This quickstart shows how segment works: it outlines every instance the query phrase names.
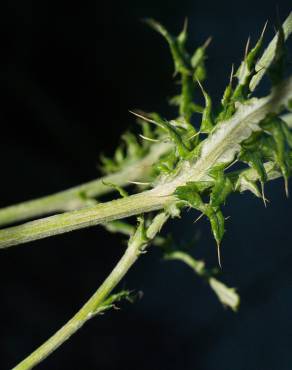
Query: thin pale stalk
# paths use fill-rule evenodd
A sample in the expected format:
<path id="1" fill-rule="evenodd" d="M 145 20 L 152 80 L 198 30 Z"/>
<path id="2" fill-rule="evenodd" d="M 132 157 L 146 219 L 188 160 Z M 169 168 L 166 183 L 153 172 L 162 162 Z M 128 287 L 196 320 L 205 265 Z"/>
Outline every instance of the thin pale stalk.
<path id="1" fill-rule="evenodd" d="M 32 368 L 37 365 L 47 357 L 74 334 L 90 319 L 103 310 L 103 305 L 105 301 L 114 288 L 115 288 L 131 267 L 134 264 L 141 253 L 161 229 L 161 228 L 168 218 L 167 213 L 160 213 L 153 220 L 146 233 L 148 239 L 147 243 L 137 235 L 132 237 L 126 250 L 123 256 L 110 274 L 96 292 L 75 315 L 71 320 L 70 320 L 58 331 L 42 345 L 15 367 L 13 370 L 27 370 Z"/>
<path id="2" fill-rule="evenodd" d="M 29 222 L 18 226 L 11 227 L 6 229 L 0 230 L 0 249 L 10 247 L 14 245 L 25 243 L 32 241 L 75 230 L 109 222 L 118 219 L 122 219 L 127 217 L 161 209 L 170 201 L 173 200 L 173 197 L 162 197 L 153 189 L 138 194 L 104 203 L 74 211 L 64 213 Z"/>
<path id="3" fill-rule="evenodd" d="M 148 155 L 132 164 L 120 171 L 80 185 L 54 194 L 33 200 L 27 201 L 0 209 L 0 226 L 4 226 L 13 223 L 46 215 L 51 214 L 79 209 L 85 207 L 88 203 L 88 199 L 96 198 L 113 191 L 113 188 L 105 184 L 112 183 L 121 186 L 129 185 L 130 181 L 142 180 L 146 178 L 152 169 L 152 165 L 158 160 L 160 156 L 170 150 L 171 146 L 169 143 L 159 143 L 152 146 Z"/>

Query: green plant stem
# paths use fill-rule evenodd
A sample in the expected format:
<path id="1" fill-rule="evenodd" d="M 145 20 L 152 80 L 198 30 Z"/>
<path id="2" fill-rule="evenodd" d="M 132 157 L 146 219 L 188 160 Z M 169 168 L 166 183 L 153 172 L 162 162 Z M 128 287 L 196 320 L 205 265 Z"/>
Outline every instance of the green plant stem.
<path id="1" fill-rule="evenodd" d="M 131 267 L 134 264 L 141 253 L 161 229 L 161 228 L 168 218 L 167 213 L 159 213 L 153 220 L 146 233 L 147 238 L 147 242 L 142 238 L 138 231 L 134 235 L 130 240 L 127 248 L 123 256 L 107 278 L 95 293 L 75 315 L 71 320 L 70 320 L 58 331 L 42 345 L 16 366 L 13 370 L 27 370 L 33 368 L 47 357 L 84 325 L 88 320 L 103 311 L 104 303 L 112 291 L 118 284 Z"/>
<path id="2" fill-rule="evenodd" d="M 143 213 L 161 209 L 170 201 L 175 197 L 161 197 L 154 189 L 147 191 L 124 198 L 119 199 L 74 211 L 64 213 L 29 222 L 18 226 L 11 227 L 6 229 L 0 230 L 0 248 L 4 248 L 19 244 L 25 243 L 78 229 L 105 223 L 115 220 Z"/>
<path id="3" fill-rule="evenodd" d="M 113 191 L 113 188 L 105 184 L 112 183 L 121 186 L 129 185 L 131 181 L 142 181 L 147 178 L 151 170 L 151 166 L 164 154 L 168 152 L 172 146 L 170 143 L 153 144 L 148 154 L 143 158 L 139 160 L 120 171 L 69 189 L 54 194 L 29 201 L 27 201 L 0 209 L 0 226 L 2 226 L 28 219 L 50 214 L 74 210 L 85 207 L 88 203 L 88 199 L 97 197 Z"/>
<path id="4" fill-rule="evenodd" d="M 210 168 L 220 161 L 228 153 L 228 161 L 232 161 L 240 147 L 239 142 L 247 139 L 252 132 L 252 127 L 265 118 L 268 113 L 277 112 L 292 98 L 292 76 L 280 85 L 267 97 L 259 99 L 239 110 L 230 120 L 221 123 L 219 127 L 202 144 L 200 157 L 183 161 L 178 171 L 169 178 L 163 179 L 154 189 L 121 199 L 74 211 L 61 214 L 26 223 L 22 225 L 0 230 L 0 248 L 4 248 L 83 228 L 143 213 L 165 208 L 171 202 L 175 201 L 175 197 L 172 195 L 177 187 L 185 184 L 189 181 L 200 181 L 206 177 Z"/>

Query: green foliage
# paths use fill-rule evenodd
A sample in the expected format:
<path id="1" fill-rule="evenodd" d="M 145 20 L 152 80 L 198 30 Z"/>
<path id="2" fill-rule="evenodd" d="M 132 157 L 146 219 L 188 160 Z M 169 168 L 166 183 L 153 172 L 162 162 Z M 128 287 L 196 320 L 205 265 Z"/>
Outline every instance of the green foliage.
<path id="1" fill-rule="evenodd" d="M 170 100 L 170 104 L 178 105 L 179 109 L 179 117 L 183 118 L 186 122 L 190 124 L 193 113 L 197 112 L 201 113 L 202 109 L 195 101 L 195 86 L 194 81 L 203 81 L 206 77 L 206 69 L 205 65 L 206 55 L 206 49 L 212 39 L 207 40 L 204 45 L 198 47 L 192 55 L 186 51 L 187 31 L 187 22 L 185 22 L 182 32 L 177 37 L 172 35 L 158 22 L 152 19 L 145 20 L 151 27 L 162 35 L 166 40 L 169 46 L 173 59 L 175 70 L 174 76 L 179 75 L 181 86 L 181 93 Z"/>
<path id="2" fill-rule="evenodd" d="M 119 303 L 124 300 L 126 300 L 131 303 L 133 303 L 136 297 L 135 296 L 132 291 L 127 290 L 123 290 L 119 292 L 112 294 L 102 302 L 104 303 L 96 309 L 97 310 L 92 313 L 92 315 L 100 315 L 113 308 L 118 309 L 117 303 Z"/>
<path id="3" fill-rule="evenodd" d="M 134 113 L 143 127 L 143 134 L 140 136 L 148 142 L 141 142 L 130 133 L 124 137 L 126 148 L 117 150 L 113 161 L 105 160 L 107 167 L 115 170 L 125 164 L 142 157 L 158 141 L 171 141 L 174 148 L 160 158 L 153 167 L 156 178 L 154 185 L 170 181 L 183 171 L 187 162 L 196 162 L 207 153 L 216 141 L 220 141 L 232 125 L 237 125 L 247 112 L 263 103 L 252 96 L 251 81 L 257 73 L 258 60 L 261 52 L 266 25 L 254 47 L 249 50 L 249 39 L 247 43 L 244 58 L 235 74 L 233 68 L 221 101 L 215 108 L 210 96 L 200 83 L 207 78 L 206 65 L 206 51 L 210 39 L 192 53 L 187 51 L 187 22 L 178 36 L 171 35 L 164 26 L 152 19 L 147 19 L 147 23 L 164 37 L 168 44 L 173 59 L 175 74 L 181 85 L 180 94 L 171 99 L 170 103 L 178 106 L 178 114 L 175 119 L 169 120 L 163 118 L 157 113 Z M 261 122 L 255 122 L 242 127 L 242 133 L 236 138 L 237 142 L 230 141 L 222 158 L 218 157 L 217 162 L 210 167 L 204 179 L 188 182 L 175 188 L 174 194 L 180 204 L 176 212 L 178 216 L 183 205 L 194 208 L 209 219 L 212 232 L 218 246 L 218 258 L 220 264 L 220 254 L 219 249 L 225 230 L 225 220 L 221 210 L 231 192 L 248 190 L 256 196 L 262 198 L 266 204 L 264 192 L 264 184 L 269 178 L 266 169 L 267 161 L 274 172 L 280 171 L 285 181 L 285 188 L 288 195 L 288 178 L 290 174 L 292 134 L 289 128 L 280 118 L 278 112 L 265 117 Z M 284 45 L 285 37 L 283 29 L 279 26 L 278 37 L 273 58 L 269 63 L 268 73 L 274 85 L 278 85 L 283 78 L 283 70 L 285 55 Z M 199 106 L 194 99 L 199 86 L 206 102 L 204 107 Z M 235 162 L 244 164 L 252 170 L 230 171 L 229 167 Z M 202 115 L 199 124 L 194 125 L 198 114 Z M 233 79 L 237 78 L 237 85 L 233 87 Z M 117 189 L 122 195 L 123 189 Z"/>
<path id="4" fill-rule="evenodd" d="M 246 47 L 244 59 L 240 66 L 235 75 L 238 79 L 238 83 L 233 93 L 232 97 L 232 101 L 236 102 L 237 101 L 244 101 L 247 99 L 250 92 L 250 82 L 255 73 L 255 68 L 257 59 L 262 48 L 263 38 L 267 23 L 266 23 L 263 30 L 261 35 L 255 46 L 248 52 L 250 40 L 249 38 Z"/>
<path id="5" fill-rule="evenodd" d="M 240 298 L 235 289 L 229 287 L 214 277 L 215 273 L 214 271 L 206 269 L 204 261 L 197 260 L 188 253 L 184 251 L 180 250 L 171 250 L 165 253 L 165 259 L 170 260 L 178 260 L 184 263 L 192 269 L 197 275 L 206 280 L 210 287 L 214 292 L 221 303 L 225 306 L 230 308 L 234 311 L 238 310 L 240 303 Z"/>
<path id="6" fill-rule="evenodd" d="M 179 108 L 174 119 L 167 119 L 156 113 L 134 113 L 141 128 L 140 134 L 128 132 L 122 136 L 122 143 L 115 152 L 113 158 L 101 157 L 102 171 L 107 174 L 120 171 L 127 176 L 153 149 L 166 142 L 167 151 L 161 151 L 160 157 L 151 166 L 151 181 L 146 185 L 155 188 L 150 191 L 129 196 L 122 186 L 114 184 L 115 181 L 104 181 L 103 184 L 117 190 L 122 198 L 108 203 L 63 215 L 56 215 L 46 220 L 36 221 L 0 231 L 0 247 L 5 247 L 95 224 L 102 224 L 111 232 L 119 232 L 129 237 L 127 249 L 119 263 L 98 290 L 73 319 L 26 360 L 30 368 L 39 362 L 68 338 L 90 318 L 116 306 L 122 299 L 132 300 L 129 290 L 111 294 L 113 290 L 139 256 L 151 242 L 166 250 L 166 259 L 175 259 L 183 261 L 208 283 L 222 303 L 236 312 L 240 301 L 238 293 L 215 278 L 213 272 L 206 269 L 203 261 L 198 261 L 180 248 L 169 248 L 170 240 L 157 235 L 163 225 L 170 217 L 180 217 L 183 208 L 193 208 L 208 218 L 217 247 L 219 265 L 221 266 L 220 247 L 225 231 L 225 220 L 222 210 L 231 193 L 249 191 L 266 202 L 264 191 L 264 183 L 280 176 L 284 178 L 286 194 L 288 195 L 288 181 L 292 167 L 292 130 L 279 115 L 292 107 L 292 77 L 285 79 L 286 52 L 285 41 L 292 31 L 292 16 L 291 14 L 261 57 L 265 27 L 254 47 L 250 51 L 248 40 L 244 58 L 234 75 L 233 66 L 228 84 L 219 103 L 213 100 L 202 85 L 207 76 L 206 65 L 206 51 L 210 38 L 193 52 L 187 52 L 187 22 L 179 35 L 175 37 L 159 23 L 151 19 L 146 22 L 164 37 L 169 46 L 174 63 L 175 77 L 179 79 L 180 92 L 169 102 Z M 269 75 L 272 84 L 271 93 L 263 98 L 253 97 L 253 91 L 265 73 Z M 95 200 L 88 197 L 86 191 L 73 189 L 79 205 L 95 204 Z M 117 219 L 158 210 L 159 214 L 139 215 L 136 226 Z M 203 108 L 195 100 L 198 93 L 201 88 L 205 103 Z M 236 162 L 244 168 L 236 171 L 232 168 Z M 238 83 L 233 86 L 234 78 Z"/>

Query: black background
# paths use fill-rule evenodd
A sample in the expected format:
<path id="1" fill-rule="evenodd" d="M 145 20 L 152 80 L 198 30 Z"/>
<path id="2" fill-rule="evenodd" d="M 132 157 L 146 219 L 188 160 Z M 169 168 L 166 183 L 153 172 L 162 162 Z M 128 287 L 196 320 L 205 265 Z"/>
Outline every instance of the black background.
<path id="1" fill-rule="evenodd" d="M 1 206 L 52 193 L 97 177 L 98 156 L 101 152 L 112 153 L 122 132 L 135 122 L 127 109 L 139 108 L 169 115 L 166 99 L 176 91 L 172 79 L 173 67 L 165 41 L 139 21 L 145 17 L 155 17 L 174 33 L 180 31 L 185 15 L 189 18 L 190 29 L 189 46 L 202 44 L 209 35 L 213 36 L 208 59 L 209 77 L 205 85 L 213 96 L 219 97 L 227 81 L 231 64 L 240 62 L 248 35 L 255 41 L 266 20 L 270 20 L 266 41 L 273 36 L 277 3 L 282 20 L 290 13 L 289 1 L 267 2 L 145 0 L 98 3 L 94 1 L 83 1 L 75 6 L 70 2 L 45 2 L 12 0 L 2 3 L 0 11 L 1 62 L 0 77 L 1 98 L 0 102 Z M 78 333 L 40 365 L 39 369 L 111 369 L 287 370 L 292 368 L 292 268 L 291 200 L 285 199 L 283 184 L 280 180 L 267 185 L 267 195 L 271 202 L 266 210 L 261 202 L 248 194 L 231 196 L 224 213 L 230 216 L 223 245 L 223 281 L 238 288 L 243 301 L 238 314 L 231 313 L 220 305 L 208 287 L 186 267 L 178 263 L 163 261 L 160 252 L 153 248 L 141 258 L 120 286 L 143 291 L 144 297 L 134 304 L 122 304 L 121 311 L 112 311 L 91 321 Z M 91 295 L 117 262 L 123 251 L 122 238 L 97 227 L 1 251 L 0 264 L 0 369 L 8 369 L 21 360 L 63 325 Z M 186 215 L 182 220 L 170 223 L 166 229 L 172 232 L 180 242 L 187 240 L 200 230 L 200 237 L 194 248 L 194 255 L 204 258 L 210 267 L 216 265 L 215 247 L 206 221 L 193 225 L 193 216 Z"/>

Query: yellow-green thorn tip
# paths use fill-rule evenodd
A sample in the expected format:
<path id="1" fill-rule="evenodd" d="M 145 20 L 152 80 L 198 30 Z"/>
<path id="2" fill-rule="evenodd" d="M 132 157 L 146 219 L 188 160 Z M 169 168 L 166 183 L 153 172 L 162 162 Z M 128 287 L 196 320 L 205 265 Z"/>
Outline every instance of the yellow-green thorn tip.
<path id="1" fill-rule="evenodd" d="M 137 112 L 129 110 L 129 113 L 133 114 L 133 115 L 150 123 L 152 123 L 162 128 L 163 129 L 164 129 L 163 125 L 162 125 L 156 121 Z"/>
<path id="2" fill-rule="evenodd" d="M 288 179 L 285 175 L 284 177 L 284 179 L 285 193 L 287 198 L 289 198 L 289 192 Z"/>
<path id="3" fill-rule="evenodd" d="M 267 20 L 264 25 L 260 38 L 261 39 L 262 39 L 266 30 L 268 24 L 268 20 Z"/>
<path id="4" fill-rule="evenodd" d="M 205 49 L 209 46 L 212 41 L 212 36 L 209 36 L 205 42 L 202 46 L 203 49 Z"/>
<path id="5" fill-rule="evenodd" d="M 248 54 L 250 43 L 250 35 L 247 40 L 247 41 L 245 48 L 244 59 L 245 61 Z"/>
<path id="6" fill-rule="evenodd" d="M 266 202 L 267 200 L 265 196 L 264 187 L 264 183 L 263 181 L 259 182 L 261 183 L 261 189 L 262 197 L 265 208 L 267 208 L 267 202 Z"/>
<path id="7" fill-rule="evenodd" d="M 143 139 L 147 141 L 154 142 L 160 142 L 160 140 L 156 139 L 150 138 L 141 134 L 138 135 Z"/>
<path id="8" fill-rule="evenodd" d="M 217 242 L 217 251 L 218 263 L 221 270 L 222 270 L 221 257 L 220 243 Z"/>
<path id="9" fill-rule="evenodd" d="M 204 216 L 204 213 L 201 213 L 195 220 L 193 223 L 195 224 L 196 223 Z"/>
<path id="10" fill-rule="evenodd" d="M 231 86 L 232 85 L 232 81 L 234 77 L 234 64 L 232 64 L 230 76 L 229 81 L 229 85 Z"/>

